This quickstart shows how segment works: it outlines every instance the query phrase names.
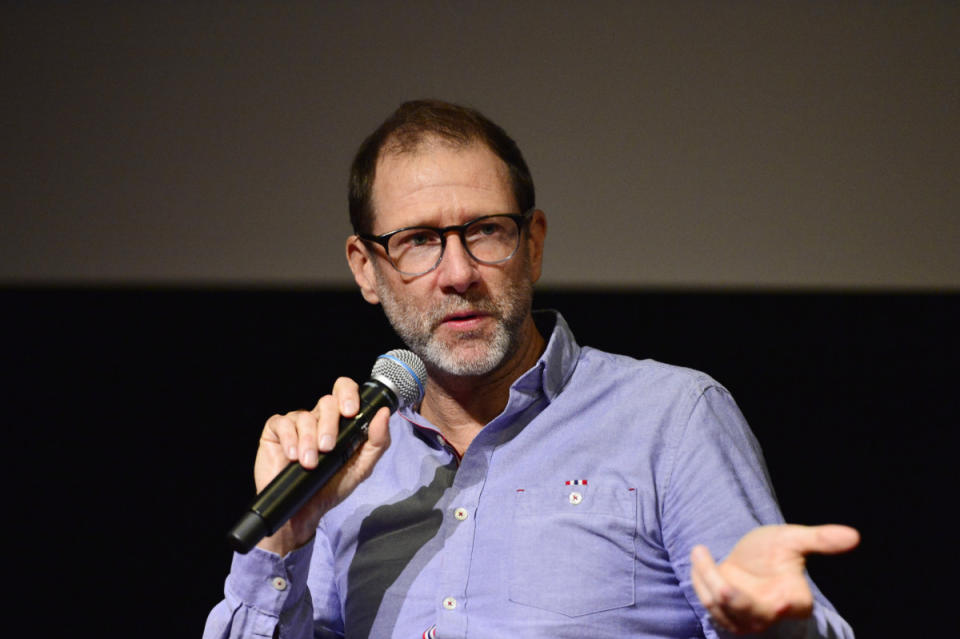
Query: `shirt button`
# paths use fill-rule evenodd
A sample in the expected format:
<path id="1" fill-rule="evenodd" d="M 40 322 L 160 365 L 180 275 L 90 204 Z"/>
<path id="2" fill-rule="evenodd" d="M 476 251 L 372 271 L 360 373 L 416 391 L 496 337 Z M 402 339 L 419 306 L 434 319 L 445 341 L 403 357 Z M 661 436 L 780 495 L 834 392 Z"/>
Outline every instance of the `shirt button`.
<path id="1" fill-rule="evenodd" d="M 456 509 L 454 513 L 455 518 L 460 521 L 463 521 L 467 519 L 469 515 L 469 513 L 466 509 L 461 507 Z"/>
<path id="2" fill-rule="evenodd" d="M 277 591 L 282 591 L 286 590 L 288 585 L 286 580 L 284 578 L 277 576 L 279 577 L 275 577 L 271 580 L 271 584 Z"/>
<path id="3" fill-rule="evenodd" d="M 577 492 L 571 492 L 569 496 L 569 503 L 575 505 L 580 504 L 583 499 L 581 493 Z"/>
<path id="4" fill-rule="evenodd" d="M 443 607 L 447 610 L 454 610 L 457 605 L 457 600 L 452 597 L 448 597 L 443 600 Z"/>

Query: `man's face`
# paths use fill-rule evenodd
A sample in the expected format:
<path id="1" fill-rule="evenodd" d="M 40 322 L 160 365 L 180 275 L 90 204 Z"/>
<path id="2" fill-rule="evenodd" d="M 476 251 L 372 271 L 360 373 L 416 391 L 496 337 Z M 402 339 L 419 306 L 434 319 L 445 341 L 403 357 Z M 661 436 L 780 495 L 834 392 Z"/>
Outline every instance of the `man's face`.
<path id="1" fill-rule="evenodd" d="M 444 256 L 437 269 L 417 277 L 403 276 L 388 263 L 380 247 L 363 247 L 374 259 L 368 260 L 348 247 L 351 265 L 367 300 L 381 303 L 392 326 L 410 348 L 425 360 L 427 366 L 450 375 L 484 375 L 494 370 L 518 349 L 531 308 L 533 282 L 538 278 L 544 225 L 542 213 L 537 212 L 532 233 L 522 233 L 520 249 L 510 261 L 495 265 L 482 265 L 469 256 L 455 233 L 447 234 Z M 511 189 L 506 165 L 483 145 L 454 148 L 441 143 L 428 143 L 414 153 L 388 154 L 380 158 L 373 190 L 374 235 L 413 225 L 445 226 L 465 223 L 482 215 L 519 212 Z"/>

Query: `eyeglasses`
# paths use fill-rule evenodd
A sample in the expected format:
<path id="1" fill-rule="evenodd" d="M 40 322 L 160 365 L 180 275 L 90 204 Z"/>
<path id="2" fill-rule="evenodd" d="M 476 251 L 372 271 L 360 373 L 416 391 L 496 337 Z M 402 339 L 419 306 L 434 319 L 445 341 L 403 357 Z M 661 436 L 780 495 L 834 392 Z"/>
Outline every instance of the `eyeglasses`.
<path id="1" fill-rule="evenodd" d="M 534 208 L 520 214 L 502 214 L 482 216 L 464 224 L 444 227 L 416 226 L 403 228 L 380 235 L 358 234 L 359 239 L 378 244 L 383 247 L 392 266 L 403 275 L 418 276 L 436 269 L 442 260 L 448 232 L 456 232 L 469 255 L 481 264 L 496 264 L 506 262 L 515 255 L 519 247 L 522 227 L 529 220 Z"/>

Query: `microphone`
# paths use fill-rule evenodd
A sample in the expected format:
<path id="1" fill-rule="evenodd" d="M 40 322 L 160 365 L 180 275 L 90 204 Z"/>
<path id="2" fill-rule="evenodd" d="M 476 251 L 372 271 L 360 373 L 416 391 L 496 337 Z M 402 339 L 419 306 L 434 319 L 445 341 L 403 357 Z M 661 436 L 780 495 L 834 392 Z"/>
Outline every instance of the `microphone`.
<path id="1" fill-rule="evenodd" d="M 242 554 L 247 553 L 264 537 L 275 533 L 312 496 L 333 477 L 367 438 L 369 423 L 381 407 L 388 406 L 391 413 L 399 408 L 414 405 L 422 399 L 427 376 L 425 367 L 421 360 L 410 351 L 396 349 L 379 356 L 373 367 L 370 378 L 360 389 L 360 409 L 354 418 L 341 417 L 337 441 L 332 451 L 319 457 L 318 465 L 309 471 L 294 460 L 258 494 L 246 512 L 228 534 L 228 541 L 234 550 Z"/>

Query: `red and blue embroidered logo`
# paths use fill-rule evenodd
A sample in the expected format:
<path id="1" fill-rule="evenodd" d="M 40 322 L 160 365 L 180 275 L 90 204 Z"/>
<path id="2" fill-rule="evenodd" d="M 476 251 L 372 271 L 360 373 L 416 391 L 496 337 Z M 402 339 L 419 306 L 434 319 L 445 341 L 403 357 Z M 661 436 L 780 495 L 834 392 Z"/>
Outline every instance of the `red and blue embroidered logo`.
<path id="1" fill-rule="evenodd" d="M 564 485 L 587 485 L 587 479 L 577 479 L 573 480 L 567 480 Z"/>

